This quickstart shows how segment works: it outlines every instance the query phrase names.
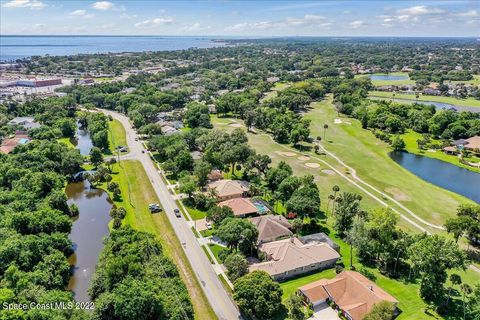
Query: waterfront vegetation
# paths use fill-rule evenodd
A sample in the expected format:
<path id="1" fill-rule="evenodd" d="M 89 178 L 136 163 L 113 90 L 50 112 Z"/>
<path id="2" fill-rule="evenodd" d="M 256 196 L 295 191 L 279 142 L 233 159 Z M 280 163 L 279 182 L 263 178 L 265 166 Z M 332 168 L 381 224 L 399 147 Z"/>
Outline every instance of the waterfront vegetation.
<path id="1" fill-rule="evenodd" d="M 429 149 L 427 150 L 419 149 L 417 141 L 422 139 L 424 137 L 419 133 L 415 132 L 411 130 L 407 130 L 404 134 L 400 135 L 405 143 L 405 151 L 411 153 L 420 155 L 436 159 L 447 162 L 466 169 L 477 172 L 480 172 L 480 167 L 473 167 L 473 166 L 464 164 L 460 159 L 458 155 L 447 154 L 441 149 Z M 472 154 L 462 157 L 464 161 L 480 164 L 480 158 Z M 442 146 L 442 141 L 438 139 L 431 139 L 433 143 Z"/>
<path id="2" fill-rule="evenodd" d="M 423 101 L 430 101 L 449 104 L 454 105 L 468 107 L 480 107 L 480 100 L 470 97 L 465 98 L 463 99 L 454 97 L 438 96 L 419 94 L 417 99 L 416 94 L 408 94 L 391 92 L 375 91 L 370 91 L 368 95 L 375 97 L 379 97 L 391 99 L 393 100 L 398 99 L 402 99 L 422 102 Z"/>

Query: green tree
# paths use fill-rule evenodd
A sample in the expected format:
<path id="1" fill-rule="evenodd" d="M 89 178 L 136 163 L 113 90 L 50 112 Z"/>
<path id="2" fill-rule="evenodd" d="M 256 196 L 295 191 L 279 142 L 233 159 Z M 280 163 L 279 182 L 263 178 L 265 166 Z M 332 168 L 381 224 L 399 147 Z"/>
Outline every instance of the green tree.
<path id="1" fill-rule="evenodd" d="M 198 185 L 202 187 L 206 185 L 208 181 L 208 176 L 212 170 L 212 165 L 207 162 L 203 160 L 199 160 L 195 165 L 194 170 L 194 175 L 195 175 L 197 179 Z"/>
<path id="2" fill-rule="evenodd" d="M 192 199 L 192 197 L 197 188 L 197 186 L 194 177 L 190 175 L 183 175 L 179 180 L 179 191 L 182 193 L 187 194 L 189 199 Z"/>
<path id="3" fill-rule="evenodd" d="M 363 320 L 390 320 L 394 319 L 394 315 L 395 307 L 391 302 L 386 301 L 382 301 L 375 304 L 374 305 L 370 312 L 364 316 Z"/>
<path id="4" fill-rule="evenodd" d="M 393 140 L 391 145 L 394 151 L 401 151 L 405 149 L 406 145 L 403 139 L 399 136 L 395 136 L 395 137 Z"/>
<path id="5" fill-rule="evenodd" d="M 360 200 L 359 195 L 353 193 L 347 192 L 343 192 L 335 201 L 337 205 L 334 212 L 334 229 L 343 237 L 350 228 L 351 228 L 353 221 L 354 216 L 360 212 Z"/>
<path id="6" fill-rule="evenodd" d="M 215 225 L 215 226 L 219 226 L 223 220 L 230 217 L 234 218 L 234 214 L 231 208 L 227 206 L 212 206 L 207 212 L 206 217 L 208 221 L 212 221 Z"/>
<path id="7" fill-rule="evenodd" d="M 249 252 L 257 241 L 258 233 L 256 226 L 249 221 L 244 219 L 234 218 L 227 218 L 222 221 L 220 226 L 217 231 L 217 236 L 222 240 L 226 242 L 229 248 L 238 249 L 242 252 Z"/>
<path id="8" fill-rule="evenodd" d="M 92 147 L 90 151 L 90 162 L 96 167 L 103 163 L 103 157 L 102 153 L 100 149 L 96 147 Z"/>
<path id="9" fill-rule="evenodd" d="M 282 289 L 280 287 L 277 283 L 273 281 L 269 274 L 263 271 L 254 271 L 236 280 L 234 284 L 234 299 L 238 304 L 241 310 L 251 317 L 261 320 L 265 320 L 274 318 L 275 314 L 280 310 L 281 306 Z"/>
<path id="10" fill-rule="evenodd" d="M 229 279 L 233 282 L 234 282 L 239 278 L 243 276 L 248 273 L 248 263 L 244 256 L 238 253 L 232 253 L 225 258 L 224 262 L 224 266 L 226 267 Z"/>
<path id="11" fill-rule="evenodd" d="M 288 312 L 288 315 L 289 319 L 296 320 L 303 320 L 305 319 L 304 306 L 303 299 L 298 295 L 294 293 L 292 293 L 287 300 L 285 304 L 287 308 Z"/>
<path id="12" fill-rule="evenodd" d="M 420 275 L 420 293 L 423 298 L 430 301 L 434 301 L 441 297 L 444 292 L 443 286 L 447 279 L 447 271 L 451 269 L 465 269 L 467 264 L 466 254 L 458 246 L 455 242 L 438 235 L 424 236 L 412 244 L 409 249 L 409 254 L 413 270 Z"/>

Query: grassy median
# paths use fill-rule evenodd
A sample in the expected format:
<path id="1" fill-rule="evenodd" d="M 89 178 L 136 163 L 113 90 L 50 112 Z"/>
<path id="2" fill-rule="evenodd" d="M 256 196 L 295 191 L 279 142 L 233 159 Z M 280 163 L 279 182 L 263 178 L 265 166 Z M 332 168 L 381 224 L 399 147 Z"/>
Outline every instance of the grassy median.
<path id="1" fill-rule="evenodd" d="M 148 209 L 148 203 L 160 203 L 158 198 L 143 167 L 140 162 L 128 160 L 114 165 L 113 181 L 119 183 L 122 196 L 122 200 L 114 202 L 118 206 L 122 206 L 128 211 L 123 223 L 128 224 L 138 230 L 149 232 L 155 234 L 168 256 L 171 257 L 176 264 L 180 274 L 187 288 L 193 304 L 196 319 L 217 319 L 201 287 L 183 250 L 167 217 L 164 213 L 151 214 Z"/>

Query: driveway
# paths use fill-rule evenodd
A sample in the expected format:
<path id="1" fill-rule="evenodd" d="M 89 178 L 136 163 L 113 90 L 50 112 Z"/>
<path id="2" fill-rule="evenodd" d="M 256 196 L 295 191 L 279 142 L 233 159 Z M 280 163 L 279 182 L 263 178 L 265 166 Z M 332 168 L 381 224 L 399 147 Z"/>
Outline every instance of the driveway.
<path id="1" fill-rule="evenodd" d="M 314 313 L 312 317 L 309 319 L 316 320 L 340 320 L 340 318 L 335 310 L 334 310 L 326 303 L 322 303 L 314 308 Z"/>

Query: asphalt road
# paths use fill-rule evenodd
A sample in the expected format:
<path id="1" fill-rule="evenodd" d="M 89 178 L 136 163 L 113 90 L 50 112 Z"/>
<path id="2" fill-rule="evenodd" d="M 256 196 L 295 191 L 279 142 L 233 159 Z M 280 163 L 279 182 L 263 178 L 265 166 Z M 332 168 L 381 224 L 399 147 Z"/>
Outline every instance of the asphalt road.
<path id="1" fill-rule="evenodd" d="M 188 226 L 185 217 L 177 218 L 174 213 L 174 209 L 178 208 L 166 185 L 162 179 L 158 170 L 150 158 L 148 152 L 142 153 L 143 147 L 141 141 L 135 141 L 136 134 L 125 115 L 115 112 L 107 110 L 102 110 L 103 113 L 111 116 L 121 122 L 126 131 L 126 136 L 129 152 L 125 157 L 133 160 L 137 160 L 141 162 L 148 176 L 174 230 L 181 244 L 199 282 L 209 302 L 218 318 L 228 320 L 242 319 L 240 314 L 237 308 L 231 300 L 214 270 L 210 262 L 203 251 L 194 235 Z"/>

